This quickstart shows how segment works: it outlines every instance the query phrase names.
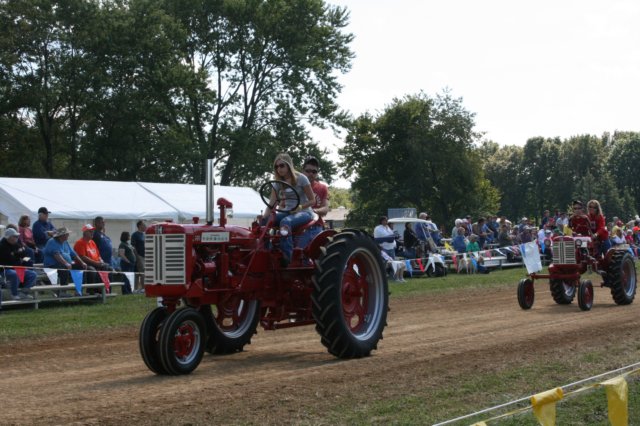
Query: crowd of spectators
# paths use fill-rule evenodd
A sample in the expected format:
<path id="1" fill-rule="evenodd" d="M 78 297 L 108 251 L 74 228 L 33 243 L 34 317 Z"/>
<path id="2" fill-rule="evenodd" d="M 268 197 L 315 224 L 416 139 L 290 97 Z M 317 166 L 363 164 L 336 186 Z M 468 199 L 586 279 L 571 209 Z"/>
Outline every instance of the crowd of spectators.
<path id="1" fill-rule="evenodd" d="M 143 221 L 139 221 L 131 243 L 129 232 L 123 232 L 117 252 L 117 256 L 113 256 L 113 245 L 110 238 L 105 233 L 105 220 L 100 215 L 94 219 L 92 224 L 87 224 L 82 227 L 82 235 L 72 246 L 69 242 L 71 232 L 65 227 L 56 228 L 49 219 L 50 210 L 42 206 L 38 211 L 38 219 L 32 224 L 28 215 L 21 216 L 17 225 L 9 224 L 0 243 L 0 270 L 13 300 L 33 299 L 28 290 L 35 285 L 37 274 L 33 267 L 57 269 L 58 284 L 65 285 L 71 281 L 71 270 L 84 270 L 83 283 L 102 283 L 99 271 L 109 271 L 110 280 L 114 278 L 114 274 L 120 272 L 144 272 L 144 232 L 146 225 Z M 123 294 L 131 294 L 136 283 L 130 283 L 124 274 Z M 137 293 L 142 291 L 142 282 L 139 280 Z"/>
<path id="2" fill-rule="evenodd" d="M 378 225 L 374 230 L 374 238 L 390 260 L 396 260 L 396 253 L 407 259 L 419 258 L 425 255 L 420 248 L 425 247 L 428 252 L 430 240 L 439 248 L 447 247 L 457 254 L 480 252 L 490 249 L 498 249 L 513 248 L 521 244 L 536 241 L 542 254 L 551 259 L 551 241 L 553 236 L 578 234 L 583 235 L 592 235 L 600 252 L 604 253 L 608 248 L 623 245 L 631 247 L 634 252 L 640 244 L 640 220 L 638 216 L 625 222 L 616 217 L 605 224 L 605 217 L 597 200 L 591 200 L 585 205 L 577 200 L 572 203 L 571 212 L 557 210 L 552 214 L 550 210 L 544 210 L 538 225 L 534 224 L 528 217 L 522 217 L 516 224 L 504 216 L 490 215 L 486 217 L 479 217 L 474 221 L 470 215 L 455 220 L 449 236 L 444 234 L 444 227 L 438 228 L 427 213 L 420 213 L 419 218 L 424 220 L 413 225 L 407 221 L 402 237 L 389 225 L 386 217 L 381 217 Z M 500 250 L 512 261 L 517 250 Z"/>

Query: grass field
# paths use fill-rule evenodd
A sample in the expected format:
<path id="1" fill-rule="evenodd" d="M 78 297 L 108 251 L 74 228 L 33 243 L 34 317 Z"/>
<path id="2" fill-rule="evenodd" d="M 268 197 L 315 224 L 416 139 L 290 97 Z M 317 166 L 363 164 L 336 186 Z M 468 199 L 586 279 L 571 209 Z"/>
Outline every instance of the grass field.
<path id="1" fill-rule="evenodd" d="M 532 386 L 539 392 L 610 370 L 612 365 L 623 366 L 640 361 L 640 341 L 621 341 L 615 345 L 592 350 L 577 357 L 555 358 L 541 358 L 524 365 L 495 366 L 492 370 L 468 376 L 453 376 L 445 383 L 413 389 L 412 394 L 356 407 L 346 402 L 335 405 L 330 411 L 322 414 L 330 424 L 430 424 L 452 418 L 495 405 L 528 396 Z M 107 303 L 76 304 L 45 306 L 38 310 L 14 310 L 0 314 L 0 350 L 4 343 L 20 340 L 109 329 L 137 329 L 145 315 L 155 306 L 155 300 L 138 295 L 110 298 Z M 491 288 L 509 286 L 514 288 L 514 300 L 516 282 L 525 275 L 522 268 L 494 272 L 488 275 L 450 275 L 440 278 L 416 278 L 403 285 L 391 284 L 391 298 L 400 299 L 417 295 L 459 291 L 466 288 Z M 558 406 L 557 425 L 608 425 L 606 396 L 602 388 L 585 392 L 576 397 L 562 401 Z M 630 424 L 640 424 L 640 384 L 637 378 L 629 378 L 629 412 Z M 537 425 L 536 421 L 530 411 L 490 424 L 509 425 Z M 458 423 L 469 424 L 490 418 L 500 411 Z"/>

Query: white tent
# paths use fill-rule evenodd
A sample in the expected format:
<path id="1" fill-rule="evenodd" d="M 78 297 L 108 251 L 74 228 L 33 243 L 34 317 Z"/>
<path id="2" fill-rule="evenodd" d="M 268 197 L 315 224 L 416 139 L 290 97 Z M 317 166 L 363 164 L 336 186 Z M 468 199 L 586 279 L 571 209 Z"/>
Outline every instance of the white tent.
<path id="1" fill-rule="evenodd" d="M 7 217 L 9 222 L 16 223 L 21 215 L 29 214 L 35 221 L 39 207 L 46 206 L 51 213 L 49 219 L 91 219 L 99 215 L 109 219 L 170 219 L 177 221 L 179 212 L 135 182 L 91 181 L 14 178 L 0 178 L 0 213 Z"/>
<path id="2" fill-rule="evenodd" d="M 192 218 L 197 216 L 203 221 L 206 216 L 205 185 L 173 184 L 135 182 L 95 181 L 18 178 L 0 178 L 0 224 L 17 223 L 20 215 L 29 214 L 33 223 L 37 218 L 37 210 L 43 206 L 52 212 L 49 217 L 56 227 L 65 226 L 78 233 L 83 223 L 87 223 L 97 216 L 103 216 L 108 223 L 107 234 L 117 242 L 121 231 L 133 231 L 137 220 L 158 221 L 191 222 Z M 214 186 L 214 201 L 223 196 L 233 203 L 233 218 L 228 222 L 243 225 L 248 225 L 265 208 L 258 193 L 251 188 Z M 217 218 L 218 210 L 214 205 L 214 212 Z"/>
<path id="3" fill-rule="evenodd" d="M 142 187 L 176 209 L 179 215 L 179 222 L 190 221 L 193 217 L 206 218 L 205 204 L 206 196 L 206 185 L 169 184 L 161 183 L 139 183 Z M 214 188 L 214 202 L 221 197 L 225 198 L 233 203 L 233 218 L 240 219 L 254 219 L 265 207 L 256 191 L 246 187 L 216 186 Z M 214 214 L 217 219 L 219 212 L 218 207 L 214 205 Z"/>

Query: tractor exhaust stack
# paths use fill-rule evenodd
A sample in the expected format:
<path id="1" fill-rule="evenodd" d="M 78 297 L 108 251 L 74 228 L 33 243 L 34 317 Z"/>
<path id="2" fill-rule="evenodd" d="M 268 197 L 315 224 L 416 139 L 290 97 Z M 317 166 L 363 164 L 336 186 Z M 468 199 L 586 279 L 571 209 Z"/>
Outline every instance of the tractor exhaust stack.
<path id="1" fill-rule="evenodd" d="M 206 166 L 206 219 L 207 225 L 212 225 L 214 220 L 214 169 L 214 159 L 207 159 Z"/>

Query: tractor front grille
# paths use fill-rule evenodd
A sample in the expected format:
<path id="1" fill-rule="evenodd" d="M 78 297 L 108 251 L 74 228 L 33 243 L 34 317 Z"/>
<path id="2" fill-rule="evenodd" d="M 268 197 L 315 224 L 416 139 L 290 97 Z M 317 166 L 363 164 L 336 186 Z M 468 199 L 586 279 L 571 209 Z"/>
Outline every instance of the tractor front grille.
<path id="1" fill-rule="evenodd" d="M 147 234 L 145 237 L 145 284 L 185 284 L 185 240 L 186 242 L 185 234 L 169 234 L 153 235 Z"/>
<path id="2" fill-rule="evenodd" d="M 575 242 L 572 240 L 568 241 L 561 240 L 557 241 L 553 241 L 552 245 L 553 261 L 554 264 L 576 264 L 575 247 Z"/>

